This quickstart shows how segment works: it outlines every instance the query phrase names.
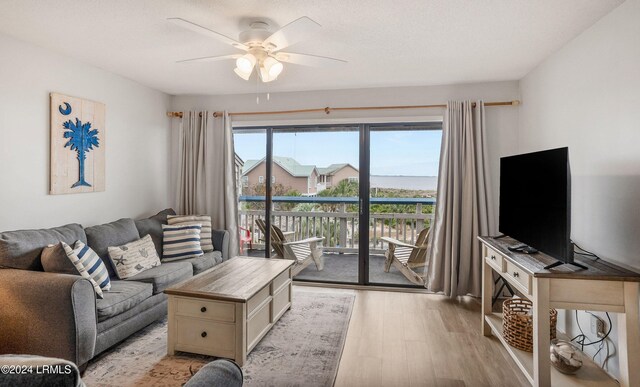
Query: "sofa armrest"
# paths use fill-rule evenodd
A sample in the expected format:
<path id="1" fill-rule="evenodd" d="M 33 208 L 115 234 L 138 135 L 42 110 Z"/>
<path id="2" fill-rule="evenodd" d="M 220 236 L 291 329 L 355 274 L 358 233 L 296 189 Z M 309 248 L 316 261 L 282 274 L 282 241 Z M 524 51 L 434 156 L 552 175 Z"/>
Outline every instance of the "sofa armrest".
<path id="1" fill-rule="evenodd" d="M 224 230 L 212 230 L 212 240 L 215 251 L 221 251 L 223 261 L 229 260 L 229 235 L 228 231 Z"/>
<path id="2" fill-rule="evenodd" d="M 97 325 L 95 292 L 90 281 L 80 276 L 13 269 L 0 269 L 0 349 L 0 353 L 27 354 L 61 358 L 82 366 L 93 357 L 97 332 Z"/>

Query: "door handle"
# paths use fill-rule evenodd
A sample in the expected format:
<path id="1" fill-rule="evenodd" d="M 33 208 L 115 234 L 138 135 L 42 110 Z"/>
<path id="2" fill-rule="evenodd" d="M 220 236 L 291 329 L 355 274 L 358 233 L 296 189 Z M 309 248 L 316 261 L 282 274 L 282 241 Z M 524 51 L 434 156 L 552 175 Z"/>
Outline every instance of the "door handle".
<path id="1" fill-rule="evenodd" d="M 363 215 L 363 199 L 361 198 L 360 197 L 359 204 L 360 202 L 359 207 L 359 211 L 360 215 Z"/>

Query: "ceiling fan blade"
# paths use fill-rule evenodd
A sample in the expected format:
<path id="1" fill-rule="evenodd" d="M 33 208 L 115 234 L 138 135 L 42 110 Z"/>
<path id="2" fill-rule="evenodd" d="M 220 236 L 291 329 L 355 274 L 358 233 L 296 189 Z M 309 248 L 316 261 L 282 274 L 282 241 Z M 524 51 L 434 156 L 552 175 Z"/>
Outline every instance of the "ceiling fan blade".
<path id="1" fill-rule="evenodd" d="M 339 65 L 343 65 L 349 62 L 335 58 L 306 54 L 279 52 L 275 54 L 276 59 L 283 62 L 307 66 L 316 67 Z"/>
<path id="2" fill-rule="evenodd" d="M 276 47 L 275 50 L 281 50 L 300 41 L 305 40 L 318 31 L 321 27 L 321 25 L 309 18 L 304 16 L 286 25 L 267 38 L 264 42 L 265 47 L 270 44 L 272 44 Z"/>
<path id="3" fill-rule="evenodd" d="M 242 55 L 240 54 L 231 54 L 233 55 L 212 56 L 195 58 L 177 61 L 176 63 L 189 63 L 210 62 L 219 61 L 223 60 L 232 59 L 236 59 Z"/>
<path id="4" fill-rule="evenodd" d="M 194 32 L 210 37 L 243 50 L 248 50 L 248 47 L 241 43 L 225 35 L 219 33 L 197 24 L 181 18 L 168 18 L 167 20 L 172 23 L 176 25 Z"/>

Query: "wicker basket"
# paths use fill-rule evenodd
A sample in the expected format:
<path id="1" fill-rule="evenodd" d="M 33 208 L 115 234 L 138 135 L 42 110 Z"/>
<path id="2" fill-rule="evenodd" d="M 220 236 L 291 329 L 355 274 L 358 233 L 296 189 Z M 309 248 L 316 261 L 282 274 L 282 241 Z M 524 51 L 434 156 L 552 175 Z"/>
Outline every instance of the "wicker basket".
<path id="1" fill-rule="evenodd" d="M 512 298 L 504 301 L 503 306 L 503 335 L 506 341 L 512 346 L 518 349 L 529 352 L 533 352 L 533 321 L 531 311 L 533 304 L 531 301 L 521 298 Z M 550 309 L 550 337 L 553 341 L 556 337 L 557 310 Z"/>

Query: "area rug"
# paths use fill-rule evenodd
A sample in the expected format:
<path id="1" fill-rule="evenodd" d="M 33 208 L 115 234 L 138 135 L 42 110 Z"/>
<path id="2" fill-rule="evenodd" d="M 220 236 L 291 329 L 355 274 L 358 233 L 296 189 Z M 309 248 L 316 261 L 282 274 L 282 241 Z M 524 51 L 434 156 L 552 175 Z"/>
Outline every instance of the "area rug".
<path id="1" fill-rule="evenodd" d="M 325 387 L 333 385 L 342 352 L 355 297 L 354 293 L 335 291 L 326 291 L 294 286 L 292 309 L 286 312 L 249 355 L 244 368 L 245 386 L 310 386 Z M 166 343 L 167 323 L 165 319 L 138 332 L 121 344 L 90 362 L 83 379 L 88 387 L 99 386 L 182 386 L 200 367 L 216 358 L 179 352 L 174 356 L 166 356 Z"/>

